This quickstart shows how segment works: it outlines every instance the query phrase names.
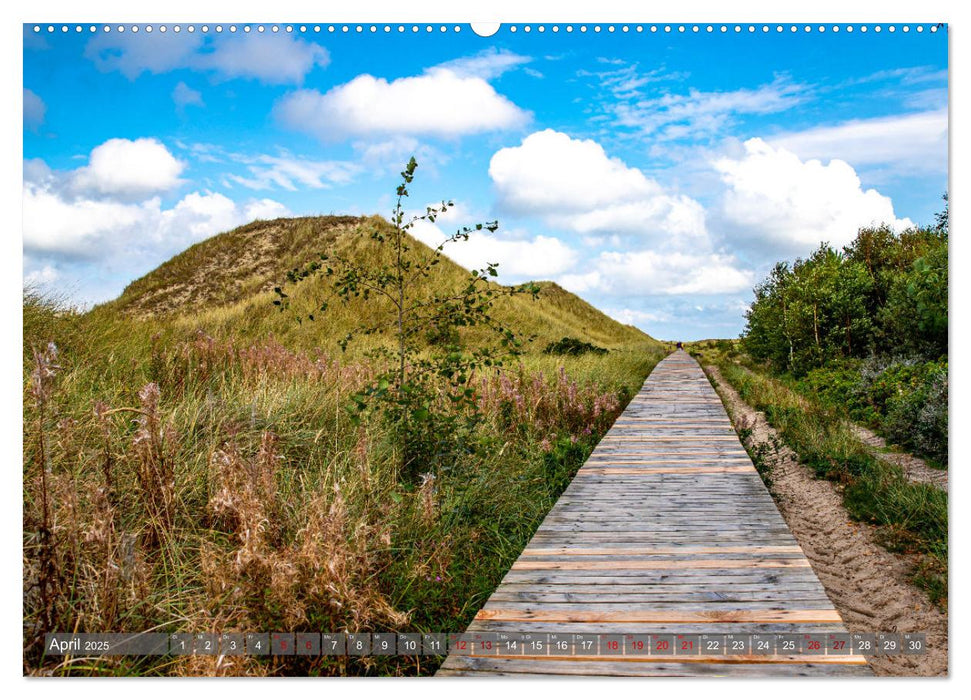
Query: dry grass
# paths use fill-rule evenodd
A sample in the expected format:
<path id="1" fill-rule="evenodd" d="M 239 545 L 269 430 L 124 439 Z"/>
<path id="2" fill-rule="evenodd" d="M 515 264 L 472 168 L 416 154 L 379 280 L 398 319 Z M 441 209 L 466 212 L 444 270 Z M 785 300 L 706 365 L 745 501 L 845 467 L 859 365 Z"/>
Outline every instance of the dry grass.
<path id="1" fill-rule="evenodd" d="M 345 408 L 349 396 L 371 380 L 375 367 L 265 335 L 226 334 L 211 326 L 193 327 L 187 318 L 133 320 L 104 309 L 79 317 L 29 296 L 23 306 L 26 348 L 58 343 L 58 354 L 25 352 L 24 553 L 25 673 L 108 675 L 412 674 L 433 671 L 436 664 L 405 657 L 351 661 L 329 659 L 160 657 L 84 659 L 43 658 L 38 643 L 46 630 L 158 630 L 168 632 L 293 631 L 459 631 L 470 621 L 554 501 L 563 485 L 664 352 L 647 340 L 600 357 L 562 358 L 527 354 L 519 366 L 476 379 L 477 399 L 484 416 L 468 452 L 452 454 L 447 464 L 430 465 L 415 487 L 396 481 L 396 445 L 379 419 L 353 424 Z"/>

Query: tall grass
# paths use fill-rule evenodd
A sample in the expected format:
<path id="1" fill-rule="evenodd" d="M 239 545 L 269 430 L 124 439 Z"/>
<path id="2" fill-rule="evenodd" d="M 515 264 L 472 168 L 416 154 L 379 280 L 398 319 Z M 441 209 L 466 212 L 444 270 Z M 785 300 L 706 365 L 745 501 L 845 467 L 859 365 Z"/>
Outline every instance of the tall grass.
<path id="1" fill-rule="evenodd" d="M 345 409 L 349 396 L 367 383 L 376 369 L 358 358 L 340 358 L 265 336 L 234 334 L 217 325 L 200 330 L 187 319 L 132 319 L 102 309 L 82 316 L 29 295 L 24 302 L 24 578 L 25 672 L 68 674 L 260 675 L 423 674 L 434 670 L 438 661 L 418 657 L 330 658 L 197 657 L 69 659 L 44 657 L 40 643 L 46 630 L 210 632 L 255 631 L 461 631 L 487 598 L 578 467 L 663 354 L 659 345 L 643 341 L 600 357 L 557 358 L 528 353 L 519 364 L 476 379 L 476 396 L 485 419 L 475 432 L 476 449 L 455 454 L 448 465 L 430 465 L 418 484 L 405 485 L 396 480 L 396 442 L 377 418 L 356 424 Z M 54 342 L 58 358 L 43 355 Z"/>
<path id="2" fill-rule="evenodd" d="M 947 493 L 931 485 L 910 482 L 899 467 L 879 459 L 854 436 L 842 416 L 834 410 L 800 395 L 777 380 L 730 361 L 721 353 L 709 354 L 704 358 L 716 364 L 725 380 L 735 388 L 746 403 L 763 412 L 782 439 L 817 476 L 837 482 L 842 493 L 844 505 L 852 517 L 877 526 L 881 542 L 889 549 L 914 554 L 920 559 L 913 575 L 915 582 L 926 590 L 932 601 L 945 608 L 947 604 L 947 568 L 948 532 Z"/>

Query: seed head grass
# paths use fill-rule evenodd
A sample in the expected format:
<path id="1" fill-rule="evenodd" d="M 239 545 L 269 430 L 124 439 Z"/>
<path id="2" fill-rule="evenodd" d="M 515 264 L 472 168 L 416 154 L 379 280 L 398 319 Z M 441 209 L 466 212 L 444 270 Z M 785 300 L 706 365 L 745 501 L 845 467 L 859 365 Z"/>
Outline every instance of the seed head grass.
<path id="1" fill-rule="evenodd" d="M 398 444 L 386 424 L 373 415 L 356 422 L 346 407 L 380 370 L 362 349 L 341 353 L 335 342 L 352 317 L 367 309 L 336 306 L 337 317 L 294 327 L 273 310 L 263 281 L 280 269 L 274 253 L 297 259 L 316 242 L 366 246 L 359 240 L 344 240 L 364 224 L 358 219 L 253 225 L 193 248 L 129 288 L 121 299 L 83 313 L 30 292 L 24 296 L 24 672 L 32 675 L 413 675 L 433 672 L 440 660 L 405 656 L 355 659 L 292 657 L 46 657 L 42 648 L 44 632 L 462 631 L 494 589 L 572 476 L 666 350 L 641 332 L 613 321 L 553 284 L 543 284 L 539 300 L 508 299 L 504 322 L 539 339 L 514 361 L 470 380 L 482 415 L 466 449 L 450 454 L 446 464 L 424 464 L 415 484 L 397 479 Z M 256 251 L 244 261 L 250 273 L 238 286 L 199 267 L 221 255 L 229 259 L 241 243 L 253 242 Z M 610 350 L 605 355 L 553 356 L 540 352 L 547 343 L 568 335 Z M 451 270 L 433 283 L 447 285 Z"/>

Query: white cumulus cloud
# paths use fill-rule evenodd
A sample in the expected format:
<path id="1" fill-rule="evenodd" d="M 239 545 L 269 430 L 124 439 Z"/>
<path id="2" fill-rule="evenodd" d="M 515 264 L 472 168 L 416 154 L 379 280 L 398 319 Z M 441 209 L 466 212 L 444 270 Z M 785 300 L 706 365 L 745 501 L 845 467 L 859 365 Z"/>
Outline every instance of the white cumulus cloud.
<path id="1" fill-rule="evenodd" d="M 563 133 L 548 129 L 528 135 L 519 146 L 504 148 L 493 155 L 488 169 L 496 190 L 498 208 L 513 215 L 540 217 L 550 225 L 595 239 L 602 236 L 629 235 L 645 239 L 654 239 L 674 247 L 708 245 L 704 209 L 699 203 L 689 197 L 671 192 L 636 168 L 608 155 L 597 141 L 575 139 Z"/>
<path id="2" fill-rule="evenodd" d="M 816 159 L 804 161 L 788 150 L 773 146 L 756 137 L 744 142 L 744 153 L 736 158 L 721 157 L 712 163 L 726 186 L 721 205 L 722 220 L 740 236 L 771 247 L 780 254 L 806 254 L 823 240 L 837 247 L 851 242 L 860 227 L 885 223 L 897 229 L 913 226 L 912 221 L 895 217 L 891 200 L 874 189 L 863 189 L 855 170 L 845 161 L 835 159 L 826 164 Z"/>
<path id="3" fill-rule="evenodd" d="M 159 210 L 159 201 L 156 197 L 141 203 L 127 203 L 86 198 L 72 199 L 65 198 L 59 193 L 33 183 L 25 182 L 23 200 L 23 242 L 25 250 L 66 255 L 72 257 L 95 257 L 105 252 L 101 246 L 106 239 L 139 229 Z"/>
<path id="4" fill-rule="evenodd" d="M 715 253 L 696 254 L 650 250 L 633 251 L 609 251 L 601 253 L 591 264 L 592 269 L 582 273 L 560 276 L 560 282 L 565 288 L 578 293 L 593 291 L 612 296 L 645 296 L 668 295 L 719 294 L 735 293 L 750 288 L 754 279 L 751 271 L 741 269 L 734 257 Z"/>
<path id="5" fill-rule="evenodd" d="M 324 93 L 314 89 L 297 90 L 286 95 L 275 105 L 274 113 L 279 122 L 289 128 L 309 133 L 324 141 L 336 141 L 350 136 L 377 135 L 427 135 L 446 137 L 520 127 L 529 121 L 530 115 L 500 94 L 481 77 L 463 76 L 447 69 L 435 68 L 421 75 L 389 81 L 365 73 Z"/>
<path id="6" fill-rule="evenodd" d="M 73 172 L 72 186 L 79 191 L 136 198 L 168 191 L 182 184 L 179 177 L 184 167 L 161 142 L 152 138 L 141 138 L 134 140 L 117 138 L 111 139 L 96 147 L 90 152 L 88 165 Z"/>
<path id="7" fill-rule="evenodd" d="M 67 258 L 89 258 L 96 262 L 116 256 L 133 255 L 135 259 L 151 259 L 156 265 L 195 242 L 259 218 L 270 219 L 290 215 L 281 203 L 265 199 L 240 204 L 217 192 L 191 192 L 170 208 L 164 208 L 159 197 L 153 197 L 142 202 L 130 203 L 82 196 L 71 198 L 37 183 L 25 182 L 23 201 L 23 245 L 28 252 Z"/>
<path id="8" fill-rule="evenodd" d="M 141 180 L 139 187 L 133 189 L 131 180 L 116 181 L 104 172 L 115 156 L 110 148 L 91 160 L 91 164 L 69 172 L 52 171 L 42 160 L 25 161 L 22 209 L 25 283 L 65 285 L 83 296 L 74 300 L 81 302 L 101 301 L 118 294 L 127 283 L 198 241 L 257 219 L 270 219 L 291 215 L 285 206 L 271 199 L 259 199 L 237 202 L 218 192 L 196 191 L 186 195 L 173 205 L 167 206 L 155 191 L 169 180 Z"/>
<path id="9" fill-rule="evenodd" d="M 479 269 L 490 263 L 497 263 L 501 282 L 512 282 L 553 278 L 574 266 L 579 258 L 577 252 L 558 238 L 543 235 L 531 236 L 522 232 L 504 232 L 500 229 L 496 233 L 484 230 L 471 232 L 468 239 L 447 244 L 442 251 L 454 261 L 467 269 Z M 410 231 L 417 239 L 434 248 L 442 244 L 446 239 L 464 226 L 472 227 L 484 220 L 482 216 L 476 216 L 465 207 L 457 204 L 434 222 L 418 221 Z"/>

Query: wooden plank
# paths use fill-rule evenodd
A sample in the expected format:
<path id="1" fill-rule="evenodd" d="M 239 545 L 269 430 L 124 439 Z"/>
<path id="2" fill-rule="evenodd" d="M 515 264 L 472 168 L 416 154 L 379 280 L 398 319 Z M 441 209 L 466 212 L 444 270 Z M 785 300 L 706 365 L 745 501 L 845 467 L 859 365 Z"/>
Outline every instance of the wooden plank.
<path id="1" fill-rule="evenodd" d="M 627 634 L 653 633 L 658 634 L 699 634 L 715 632 L 711 623 L 676 623 L 668 624 L 656 623 L 604 622 L 586 623 L 545 621 L 515 622 L 493 621 L 473 621 L 468 628 L 468 632 L 545 633 L 567 634 L 576 633 Z M 748 634 L 800 633 L 811 634 L 846 633 L 846 627 L 841 623 L 807 623 L 796 625 L 789 623 L 777 623 L 740 622 L 718 625 L 717 633 Z"/>
<path id="2" fill-rule="evenodd" d="M 600 622 L 662 623 L 700 623 L 763 622 L 800 623 L 823 622 L 843 622 L 836 609 L 820 610 L 731 610 L 727 611 L 653 610 L 625 610 L 619 611 L 579 610 L 550 610 L 542 608 L 524 610 L 491 608 L 480 610 L 474 619 L 482 620 L 515 621 Z"/>
<path id="3" fill-rule="evenodd" d="M 738 442 L 738 435 L 680 435 L 676 437 L 644 437 L 637 435 L 607 435 L 597 444 L 601 445 L 606 442 L 675 442 L 682 444 L 692 442 L 719 442 L 724 441 L 733 442 Z"/>
<path id="4" fill-rule="evenodd" d="M 639 469 L 632 467 L 626 469 L 605 467 L 606 468 L 586 467 L 576 476 L 583 478 L 587 475 L 601 475 L 648 474 L 682 473 L 687 474 L 727 474 L 757 472 L 753 466 L 749 466 L 673 467 L 660 467 Z"/>
<path id="5" fill-rule="evenodd" d="M 644 547 L 635 550 L 631 548 L 598 548 L 594 549 L 573 547 L 547 548 L 527 546 L 520 556 L 568 555 L 572 556 L 589 555 L 603 555 L 626 554 L 636 551 L 641 554 L 663 555 L 668 554 L 731 554 L 744 553 L 767 554 L 795 553 L 802 554 L 801 548 L 797 545 L 770 546 L 748 545 L 743 546 L 701 547 Z"/>
<path id="6" fill-rule="evenodd" d="M 869 669 L 862 663 L 820 663 L 821 657 L 793 657 L 781 663 L 765 662 L 732 663 L 719 659 L 719 663 L 676 660 L 670 657 L 664 659 L 630 660 L 574 660 L 552 657 L 533 658 L 525 657 L 456 657 L 448 660 L 438 675 L 528 675 L 637 676 L 705 676 L 720 677 L 743 676 L 852 676 L 869 675 Z"/>
<path id="7" fill-rule="evenodd" d="M 815 663 L 826 665 L 862 665 L 867 663 L 862 655 L 851 654 L 827 656 L 819 655 L 763 655 L 739 654 L 734 656 L 702 654 L 677 656 L 669 655 L 636 655 L 624 656 L 593 654 L 581 654 L 568 657 L 568 661 L 578 663 L 596 661 L 608 661 L 614 663 L 639 664 L 670 663 L 675 660 L 679 663 L 696 664 L 769 664 Z M 534 655 L 528 654 L 514 655 L 498 653 L 485 655 L 461 654 L 456 657 L 468 659 L 515 659 L 541 661 L 550 659 L 550 655 Z"/>
<path id="8" fill-rule="evenodd" d="M 625 569 L 632 570 L 665 569 L 731 569 L 754 568 L 805 568 L 811 566 L 806 558 L 794 559 L 734 560 L 683 560 L 655 561 L 610 559 L 606 561 L 551 561 L 519 560 L 513 564 L 512 570 L 530 569 L 535 570 L 547 569 L 558 570 L 602 570 Z"/>

